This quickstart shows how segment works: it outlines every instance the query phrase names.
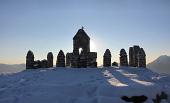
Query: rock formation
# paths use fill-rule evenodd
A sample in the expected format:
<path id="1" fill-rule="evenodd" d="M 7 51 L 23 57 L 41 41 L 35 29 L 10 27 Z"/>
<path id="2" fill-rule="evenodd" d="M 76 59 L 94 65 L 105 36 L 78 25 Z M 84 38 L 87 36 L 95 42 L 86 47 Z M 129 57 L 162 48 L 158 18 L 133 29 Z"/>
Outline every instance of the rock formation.
<path id="1" fill-rule="evenodd" d="M 49 52 L 47 55 L 47 64 L 48 68 L 53 67 L 53 56 L 52 52 Z"/>
<path id="2" fill-rule="evenodd" d="M 117 62 L 113 62 L 112 65 L 113 66 L 118 66 L 118 63 Z"/>
<path id="3" fill-rule="evenodd" d="M 95 52 L 90 52 L 90 39 L 86 32 L 82 29 L 84 28 L 80 29 L 79 29 L 75 36 L 73 38 L 73 52 L 71 53 L 67 53 L 66 58 L 66 65 L 69 66 L 73 67 L 74 68 L 80 68 L 93 67 L 97 67 L 97 63 L 96 61 L 97 57 L 97 53 Z M 81 51 L 79 50 L 82 49 Z"/>
<path id="4" fill-rule="evenodd" d="M 134 62 L 133 67 L 138 67 L 138 52 L 140 51 L 140 47 L 136 45 L 133 47 L 134 50 L 133 54 L 134 52 L 133 57 L 133 64 Z"/>
<path id="5" fill-rule="evenodd" d="M 133 53 L 134 55 L 133 51 L 133 47 L 130 47 L 129 50 L 129 66 L 133 67 L 134 63 L 133 65 Z"/>
<path id="6" fill-rule="evenodd" d="M 144 50 L 143 49 L 142 47 L 138 53 L 138 67 L 142 67 L 146 68 L 146 55 Z"/>
<path id="7" fill-rule="evenodd" d="M 71 67 L 71 60 L 72 54 L 71 53 L 67 53 L 66 56 L 66 65 L 67 67 Z"/>
<path id="8" fill-rule="evenodd" d="M 65 67 L 65 56 L 63 51 L 61 50 L 60 50 L 57 57 L 56 67 Z"/>
<path id="9" fill-rule="evenodd" d="M 125 50 L 126 49 L 121 49 L 120 52 L 120 66 L 128 66 L 128 63 L 127 54 Z"/>
<path id="10" fill-rule="evenodd" d="M 34 56 L 33 52 L 29 50 L 26 57 L 26 69 L 33 69 L 34 67 Z"/>
<path id="11" fill-rule="evenodd" d="M 135 46 L 129 48 L 129 66 L 136 67 L 142 67 L 146 68 L 146 55 L 144 49 L 139 47 L 140 46 L 135 45 Z"/>
<path id="12" fill-rule="evenodd" d="M 109 49 L 106 49 L 106 50 L 103 57 L 103 66 L 106 67 L 110 67 L 111 65 L 111 53 Z"/>
<path id="13" fill-rule="evenodd" d="M 48 64 L 46 63 L 48 63 L 46 59 L 45 59 L 41 61 L 41 68 L 48 68 Z"/>

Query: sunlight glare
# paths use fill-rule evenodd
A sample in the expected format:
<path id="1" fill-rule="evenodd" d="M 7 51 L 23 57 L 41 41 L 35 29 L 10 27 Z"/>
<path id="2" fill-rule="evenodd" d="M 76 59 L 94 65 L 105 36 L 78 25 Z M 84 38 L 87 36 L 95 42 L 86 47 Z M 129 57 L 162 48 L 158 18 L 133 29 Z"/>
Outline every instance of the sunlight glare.
<path id="1" fill-rule="evenodd" d="M 97 51 L 96 45 L 94 41 L 92 39 L 90 42 L 90 47 L 91 51 Z"/>

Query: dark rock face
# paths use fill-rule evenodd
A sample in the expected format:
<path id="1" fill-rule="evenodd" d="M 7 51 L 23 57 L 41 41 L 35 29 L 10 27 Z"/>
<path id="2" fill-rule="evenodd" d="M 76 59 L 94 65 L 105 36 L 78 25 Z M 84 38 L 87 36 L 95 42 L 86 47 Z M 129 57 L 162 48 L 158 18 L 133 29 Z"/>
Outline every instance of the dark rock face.
<path id="1" fill-rule="evenodd" d="M 80 53 L 79 49 L 82 48 L 83 52 L 86 53 L 90 52 L 90 38 L 89 37 L 83 29 L 79 29 L 75 36 L 73 38 L 73 52 L 75 55 L 79 55 L 80 54 L 79 51 Z"/>
<path id="2" fill-rule="evenodd" d="M 71 67 L 71 61 L 72 53 L 67 53 L 66 56 L 66 65 L 67 67 Z"/>
<path id="3" fill-rule="evenodd" d="M 113 62 L 112 65 L 113 66 L 118 66 L 118 63 L 117 62 Z"/>
<path id="4" fill-rule="evenodd" d="M 47 55 L 47 64 L 48 68 L 53 67 L 53 56 L 52 52 L 49 52 Z"/>
<path id="5" fill-rule="evenodd" d="M 143 49 L 142 47 L 138 53 L 138 67 L 142 67 L 146 68 L 146 55 Z"/>
<path id="6" fill-rule="evenodd" d="M 56 67 L 65 67 L 65 56 L 63 51 L 61 50 L 60 50 L 57 57 Z"/>
<path id="7" fill-rule="evenodd" d="M 41 67 L 41 61 L 39 60 L 35 61 L 34 62 L 34 69 L 42 68 Z"/>
<path id="8" fill-rule="evenodd" d="M 97 67 L 97 63 L 96 61 L 97 57 L 97 53 L 95 52 L 90 52 L 90 39 L 89 37 L 83 29 L 84 28 L 80 29 L 79 29 L 75 36 L 73 38 L 73 52 L 71 53 L 67 53 L 66 58 L 66 66 L 70 66 L 74 68 L 80 68 L 93 67 Z M 81 48 L 81 52 L 80 50 Z"/>
<path id="9" fill-rule="evenodd" d="M 133 61 L 133 56 L 134 52 L 133 51 L 133 47 L 130 47 L 129 50 L 129 66 L 132 66 L 132 68 L 134 64 Z"/>
<path id="10" fill-rule="evenodd" d="M 146 96 L 142 95 L 143 96 L 133 96 L 131 97 L 123 96 L 121 99 L 127 102 L 138 103 L 144 103 L 148 98 Z"/>
<path id="11" fill-rule="evenodd" d="M 138 67 L 138 52 L 140 51 L 140 47 L 139 46 L 135 46 L 133 47 L 134 51 L 133 58 L 133 64 L 134 62 L 133 66 L 135 67 Z"/>
<path id="12" fill-rule="evenodd" d="M 111 65 L 111 53 L 109 49 L 106 49 L 106 50 L 103 57 L 103 66 L 106 67 L 110 67 Z"/>
<path id="13" fill-rule="evenodd" d="M 129 48 L 129 66 L 136 67 L 142 67 L 146 68 L 146 56 L 145 52 L 143 48 L 139 48 L 141 47 L 135 45 L 135 46 Z"/>
<path id="14" fill-rule="evenodd" d="M 51 52 L 49 54 L 48 52 L 47 59 L 46 61 L 45 59 L 41 61 L 40 60 L 36 60 L 35 62 L 34 57 L 34 56 L 33 52 L 29 50 L 26 57 L 26 69 L 33 69 L 44 68 L 53 67 L 53 56 Z"/>
<path id="15" fill-rule="evenodd" d="M 128 66 L 128 63 L 127 54 L 125 50 L 126 49 L 121 49 L 120 52 L 120 66 Z"/>
<path id="16" fill-rule="evenodd" d="M 48 68 L 47 62 L 48 61 L 44 59 L 44 60 L 41 61 L 41 68 Z"/>
<path id="17" fill-rule="evenodd" d="M 26 57 L 26 69 L 33 69 L 34 67 L 34 56 L 33 52 L 29 50 Z"/>

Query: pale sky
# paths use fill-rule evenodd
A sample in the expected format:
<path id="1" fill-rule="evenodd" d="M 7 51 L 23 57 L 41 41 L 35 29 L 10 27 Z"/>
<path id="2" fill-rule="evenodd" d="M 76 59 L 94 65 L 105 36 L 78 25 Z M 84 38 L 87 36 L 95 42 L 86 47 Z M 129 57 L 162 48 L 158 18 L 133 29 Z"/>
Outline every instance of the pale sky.
<path id="1" fill-rule="evenodd" d="M 147 63 L 152 61 L 161 55 L 170 55 L 170 0 L 103 0 L 0 0 L 0 63 L 12 64 L 16 64 L 25 63 L 25 57 L 29 49 L 34 52 L 35 59 L 45 59 L 48 52 L 53 52 L 55 62 L 59 50 L 62 49 L 66 55 L 67 52 L 72 52 L 72 39 L 75 34 L 77 30 L 84 26 L 86 32 L 90 37 L 93 43 L 93 47 L 91 47 L 91 51 L 94 51 L 98 53 L 98 64 L 101 66 L 104 52 L 107 48 L 111 50 L 112 54 L 112 62 L 115 61 L 119 62 L 119 52 L 121 48 L 125 48 L 127 52 L 129 47 L 135 45 L 139 45 L 144 48 L 147 56 Z"/>

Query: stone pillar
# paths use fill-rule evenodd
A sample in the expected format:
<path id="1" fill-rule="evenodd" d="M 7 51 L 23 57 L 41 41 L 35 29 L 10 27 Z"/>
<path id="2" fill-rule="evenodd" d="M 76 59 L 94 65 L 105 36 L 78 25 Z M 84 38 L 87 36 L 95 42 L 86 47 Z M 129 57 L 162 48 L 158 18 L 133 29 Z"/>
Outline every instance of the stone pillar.
<path id="1" fill-rule="evenodd" d="M 65 67 L 65 56 L 63 51 L 61 50 L 60 50 L 57 57 L 56 67 Z"/>
<path id="2" fill-rule="evenodd" d="M 142 67 L 146 68 L 146 55 L 144 50 L 143 49 L 142 47 L 138 53 L 138 67 Z"/>
<path id="3" fill-rule="evenodd" d="M 135 45 L 133 48 L 134 51 L 133 54 L 134 52 L 133 57 L 133 65 L 134 63 L 133 67 L 138 67 L 138 52 L 140 51 L 140 47 Z"/>
<path id="4" fill-rule="evenodd" d="M 29 50 L 26 57 L 26 69 L 33 69 L 34 67 L 34 56 L 33 52 Z"/>
<path id="5" fill-rule="evenodd" d="M 127 54 L 125 50 L 123 49 L 121 49 L 120 52 L 120 66 L 128 66 Z"/>
<path id="6" fill-rule="evenodd" d="M 111 53 L 109 49 L 106 49 L 106 50 L 103 57 L 103 67 L 110 67 L 111 65 Z"/>
<path id="7" fill-rule="evenodd" d="M 66 66 L 69 67 L 71 66 L 71 60 L 72 56 L 71 58 L 71 53 L 67 53 L 66 56 Z"/>
<path id="8" fill-rule="evenodd" d="M 133 51 L 133 47 L 130 47 L 129 50 L 129 66 L 133 67 L 134 63 L 133 65 L 133 53 L 134 55 Z"/>
<path id="9" fill-rule="evenodd" d="M 53 56 L 52 52 L 49 52 L 47 55 L 47 64 L 48 68 L 53 67 Z"/>

